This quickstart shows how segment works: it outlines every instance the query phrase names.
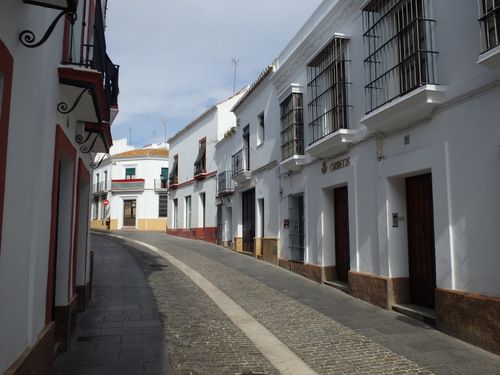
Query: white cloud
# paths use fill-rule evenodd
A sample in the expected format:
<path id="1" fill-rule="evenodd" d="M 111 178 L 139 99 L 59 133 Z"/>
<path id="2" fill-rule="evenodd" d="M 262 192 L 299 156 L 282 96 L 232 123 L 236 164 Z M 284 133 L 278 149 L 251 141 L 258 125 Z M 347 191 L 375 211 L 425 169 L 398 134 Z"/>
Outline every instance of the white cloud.
<path id="1" fill-rule="evenodd" d="M 113 61 L 120 66 L 120 89 L 119 104 L 120 112 L 112 127 L 114 138 L 130 137 L 129 128 L 132 128 L 132 142 L 137 148 L 155 141 L 153 133 L 163 134 L 161 119 L 168 120 L 168 136 L 173 135 L 212 105 L 229 97 L 233 91 L 234 66 L 231 59 L 238 58 L 236 91 L 253 82 L 264 69 L 278 55 L 320 3 L 320 0 L 144 0 L 140 2 L 129 0 L 112 0 L 108 2 L 107 27 L 107 39 L 108 53 Z"/>

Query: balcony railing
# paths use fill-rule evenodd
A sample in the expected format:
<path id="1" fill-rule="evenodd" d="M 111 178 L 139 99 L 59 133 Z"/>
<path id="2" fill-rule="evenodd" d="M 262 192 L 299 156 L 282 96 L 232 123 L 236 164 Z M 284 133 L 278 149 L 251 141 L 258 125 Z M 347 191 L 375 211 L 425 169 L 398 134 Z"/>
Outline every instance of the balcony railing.
<path id="1" fill-rule="evenodd" d="M 108 185 L 107 181 L 102 181 L 100 182 L 94 183 L 93 187 L 93 191 L 94 193 L 97 192 L 105 191 L 108 189 Z"/>
<path id="2" fill-rule="evenodd" d="M 232 176 L 234 176 L 244 171 L 248 171 L 249 170 L 248 166 L 249 164 L 247 160 L 248 157 L 247 154 L 248 149 L 244 148 L 241 149 L 241 150 L 236 153 L 232 155 Z"/>
<path id="3" fill-rule="evenodd" d="M 199 164 L 195 164 L 194 171 L 194 178 L 198 180 L 203 179 L 206 177 L 206 170 L 203 164 L 205 163 L 197 163 Z"/>
<path id="4" fill-rule="evenodd" d="M 233 181 L 231 178 L 231 171 L 225 171 L 220 173 L 219 172 L 217 179 L 217 195 L 221 195 L 230 194 L 234 192 L 234 186 Z"/>
<path id="5" fill-rule="evenodd" d="M 118 78 L 119 66 L 112 63 L 106 52 L 106 48 L 102 8 L 98 0 L 95 11 L 95 15 L 93 27 L 93 40 L 90 40 L 88 28 L 92 28 L 92 25 L 87 25 L 84 19 L 82 22 L 71 22 L 68 43 L 64 53 L 62 64 L 65 65 L 94 70 L 102 74 L 104 92 L 106 103 L 106 108 L 107 118 L 103 118 L 102 121 L 110 122 L 110 107 L 118 105 Z"/>
<path id="6" fill-rule="evenodd" d="M 168 189 L 169 185 L 168 184 L 168 180 L 164 179 L 155 179 L 154 184 L 155 184 L 154 186 L 155 190 L 166 189 Z"/>

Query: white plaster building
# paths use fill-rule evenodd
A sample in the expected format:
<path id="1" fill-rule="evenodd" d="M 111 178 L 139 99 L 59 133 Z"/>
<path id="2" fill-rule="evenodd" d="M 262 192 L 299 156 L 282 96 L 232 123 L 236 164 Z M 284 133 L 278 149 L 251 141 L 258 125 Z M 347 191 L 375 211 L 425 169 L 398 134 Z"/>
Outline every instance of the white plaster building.
<path id="1" fill-rule="evenodd" d="M 254 86 L 234 109 L 239 125 L 232 137 L 218 142 L 215 156 L 219 173 L 228 170 L 228 152 L 236 159 L 239 152 L 244 166 L 231 171 L 234 187 L 224 194 L 221 203 L 222 218 L 231 216 L 232 220 L 222 222 L 223 240 L 238 250 L 249 250 L 271 262 L 276 259 L 264 255 L 261 239 L 273 239 L 281 266 L 303 275 L 347 290 L 350 294 L 384 308 L 402 310 L 408 308 L 441 330 L 499 354 L 500 277 L 499 224 L 500 158 L 500 106 L 500 32 L 498 26 L 500 5 L 491 1 L 445 0 L 325 0 Z M 260 123 L 261 113 L 264 117 L 265 138 L 263 144 Z"/>
<path id="2" fill-rule="evenodd" d="M 274 71 L 274 65 L 267 67 L 232 109 L 237 119 L 237 125 L 232 134 L 219 142 L 216 146 L 216 160 L 219 172 L 218 198 L 219 202 L 218 210 L 219 226 L 222 244 L 230 244 L 236 250 L 257 256 L 278 265 L 279 233 L 279 191 L 278 186 L 280 142 L 280 135 L 276 127 L 279 122 L 279 107 L 271 104 L 277 101 L 274 88 L 270 83 L 270 77 Z M 232 185 L 224 186 L 223 180 L 232 182 Z"/>
<path id="3" fill-rule="evenodd" d="M 168 140 L 170 148 L 169 199 L 169 225 L 166 233 L 187 238 L 198 239 L 213 243 L 217 242 L 216 210 L 217 168 L 214 157 L 215 151 L 215 144 L 232 128 L 236 126 L 234 114 L 230 111 L 232 107 L 248 88 L 245 88 L 226 100 L 213 106 Z"/>
<path id="4" fill-rule="evenodd" d="M 105 49 L 104 24 L 106 4 L 99 0 L 75 1 L 49 0 L 3 1 L 0 6 L 0 374 L 52 374 L 52 365 L 55 349 L 66 350 L 70 344 L 77 311 L 83 311 L 90 297 L 92 260 L 88 243 L 89 231 L 89 213 L 93 158 L 95 152 L 107 152 L 111 145 L 110 126 L 117 111 L 117 67 L 111 63 Z"/>
<path id="5" fill-rule="evenodd" d="M 111 229 L 134 228 L 138 230 L 156 230 L 165 231 L 167 226 L 168 190 L 168 158 L 169 152 L 165 143 L 149 145 L 142 149 L 135 149 L 131 146 L 127 146 L 127 139 L 115 140 L 110 152 L 110 156 L 105 158 L 99 167 L 95 169 L 93 178 L 94 182 L 92 192 L 91 227 L 98 229 Z"/>

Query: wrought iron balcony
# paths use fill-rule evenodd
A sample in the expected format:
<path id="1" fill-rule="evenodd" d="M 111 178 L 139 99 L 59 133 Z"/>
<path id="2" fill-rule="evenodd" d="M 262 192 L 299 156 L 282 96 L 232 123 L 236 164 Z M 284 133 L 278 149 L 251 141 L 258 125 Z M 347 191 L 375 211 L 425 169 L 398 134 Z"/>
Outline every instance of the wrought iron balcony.
<path id="1" fill-rule="evenodd" d="M 101 182 L 94 183 L 93 190 L 94 193 L 106 191 L 108 188 L 108 182 L 106 181 L 99 181 Z"/>
<path id="2" fill-rule="evenodd" d="M 232 156 L 232 179 L 238 183 L 241 183 L 251 178 L 251 172 L 249 168 L 249 149 L 244 147 L 239 151 Z"/>
<path id="3" fill-rule="evenodd" d="M 169 187 L 168 180 L 164 179 L 155 179 L 154 182 L 154 186 L 155 190 L 169 189 L 167 188 Z"/>
<path id="4" fill-rule="evenodd" d="M 96 0 L 95 11 L 93 23 L 87 24 L 86 14 L 90 11 L 88 2 L 84 2 L 82 6 L 77 7 L 81 21 L 75 18 L 68 18 L 67 25 L 69 32 L 65 35 L 62 61 L 59 70 L 60 94 L 62 99 L 57 108 L 61 114 L 71 114 L 78 121 L 84 123 L 84 127 L 77 130 L 76 141 L 81 145 L 80 149 L 83 153 L 94 152 L 108 153 L 112 143 L 110 126 L 117 113 L 118 103 L 118 78 L 119 66 L 112 63 L 106 52 L 106 46 L 104 32 L 104 21 L 103 8 L 100 0 Z M 88 30 L 93 30 L 92 34 Z"/>
<path id="5" fill-rule="evenodd" d="M 203 163 L 198 163 L 200 164 L 195 164 L 194 173 L 194 179 L 199 180 L 201 180 L 205 178 L 207 173 L 205 167 L 201 164 Z"/>
<path id="6" fill-rule="evenodd" d="M 231 178 L 231 171 L 225 171 L 220 173 L 219 172 L 217 179 L 217 196 L 222 196 L 232 194 L 234 191 L 234 186 L 233 182 Z"/>

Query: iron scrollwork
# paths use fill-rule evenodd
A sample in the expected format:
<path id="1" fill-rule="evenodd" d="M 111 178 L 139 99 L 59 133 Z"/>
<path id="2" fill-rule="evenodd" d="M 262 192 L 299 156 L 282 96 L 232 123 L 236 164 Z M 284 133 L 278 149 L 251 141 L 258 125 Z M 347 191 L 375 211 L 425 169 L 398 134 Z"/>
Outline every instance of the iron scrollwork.
<path id="1" fill-rule="evenodd" d="M 87 142 L 89 139 L 91 135 L 90 131 L 86 137 L 83 137 L 85 136 L 79 134 L 77 135 L 76 135 L 75 139 L 78 144 L 82 144 Z"/>
<path id="2" fill-rule="evenodd" d="M 52 33 L 59 20 L 66 14 L 68 15 L 68 19 L 71 23 L 73 25 L 77 19 L 77 15 L 74 9 L 70 8 L 66 8 L 62 10 L 51 24 L 40 41 L 36 42 L 36 38 L 33 32 L 29 30 L 25 30 L 20 33 L 19 38 L 20 42 L 25 46 L 29 48 L 35 48 L 45 43 Z"/>
<path id="3" fill-rule="evenodd" d="M 82 97 L 86 90 L 90 94 L 88 95 L 92 95 L 92 91 L 86 88 L 82 90 L 82 91 L 77 98 L 72 106 L 68 110 L 68 104 L 64 102 L 60 102 L 57 107 L 58 112 L 62 114 L 67 114 L 71 112 L 75 109 Z"/>
<path id="4" fill-rule="evenodd" d="M 92 142 L 90 146 L 90 147 L 84 144 L 80 147 L 80 151 L 85 154 L 91 152 L 94 147 L 96 142 L 100 135 L 101 134 L 97 133 L 96 136 Z M 89 135 L 88 139 L 90 137 L 90 133 Z"/>
<path id="5" fill-rule="evenodd" d="M 95 161 L 92 161 L 90 164 L 90 166 L 93 170 L 94 169 L 98 168 L 101 164 L 104 159 L 108 156 L 109 156 L 109 153 L 105 153 L 99 161 L 97 164 Z"/>

